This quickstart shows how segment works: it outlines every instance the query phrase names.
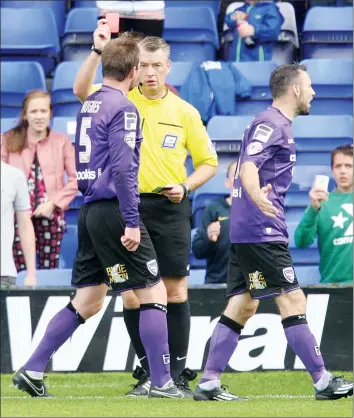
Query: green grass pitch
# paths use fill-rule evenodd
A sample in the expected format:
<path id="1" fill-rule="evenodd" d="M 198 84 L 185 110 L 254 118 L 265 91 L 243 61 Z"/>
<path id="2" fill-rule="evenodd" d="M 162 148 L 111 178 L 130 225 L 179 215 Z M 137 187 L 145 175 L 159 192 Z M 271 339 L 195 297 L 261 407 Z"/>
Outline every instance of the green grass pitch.
<path id="1" fill-rule="evenodd" d="M 353 417 L 352 397 L 335 401 L 314 401 L 312 382 L 308 374 L 302 371 L 288 372 L 280 372 L 263 372 L 231 373 L 223 375 L 222 382 L 229 386 L 230 391 L 250 398 L 247 402 L 196 402 L 190 399 L 185 400 L 155 399 L 132 399 L 123 397 L 133 380 L 129 373 L 77 373 L 73 374 L 55 373 L 49 374 L 47 382 L 49 391 L 54 397 L 50 399 L 31 398 L 26 394 L 12 387 L 12 375 L 1 375 L 1 416 L 36 417 L 150 417 Z M 351 373 L 343 373 L 347 379 L 352 379 Z"/>

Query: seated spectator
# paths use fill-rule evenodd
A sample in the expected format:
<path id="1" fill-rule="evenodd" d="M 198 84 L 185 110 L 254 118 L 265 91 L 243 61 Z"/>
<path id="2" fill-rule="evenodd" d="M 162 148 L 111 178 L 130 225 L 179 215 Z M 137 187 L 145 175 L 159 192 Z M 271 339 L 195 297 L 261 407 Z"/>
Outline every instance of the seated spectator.
<path id="1" fill-rule="evenodd" d="M 320 255 L 321 283 L 348 282 L 353 282 L 353 145 L 340 146 L 332 151 L 331 163 L 333 176 L 336 182 L 336 187 L 333 192 L 329 193 L 320 188 L 313 187 L 309 194 L 311 202 L 295 232 L 295 245 L 300 248 L 307 248 L 312 244 L 317 236 Z"/>
<path id="2" fill-rule="evenodd" d="M 272 59 L 273 45 L 277 42 L 284 19 L 275 3 L 267 1 L 253 0 L 249 0 L 233 12 L 226 15 L 225 22 L 234 33 L 231 55 L 229 59 L 233 61 L 263 61 Z"/>
<path id="3" fill-rule="evenodd" d="M 114 12 L 120 13 L 119 32 L 134 31 L 143 33 L 147 36 L 155 36 L 162 37 L 164 25 L 165 13 L 165 1 L 148 1 L 144 0 L 134 1 L 125 0 L 121 1 L 96 1 L 96 5 L 98 9 L 98 14 L 99 18 L 104 18 L 107 13 Z"/>
<path id="4" fill-rule="evenodd" d="M 20 119 L 18 125 L 5 134 L 1 146 L 1 160 L 20 169 L 24 174 L 27 180 L 30 199 L 32 219 L 36 237 L 39 269 L 49 269 L 58 268 L 61 243 L 65 229 L 64 211 L 76 195 L 78 191 L 75 161 L 74 147 L 67 135 L 56 133 L 50 130 L 50 122 L 52 114 L 50 95 L 46 92 L 37 90 L 29 93 L 23 101 Z M 17 270 L 21 271 L 27 269 L 20 240 L 17 219 L 13 252 Z M 65 184 L 64 175 L 66 171 L 68 179 Z"/>
<path id="5" fill-rule="evenodd" d="M 229 235 L 230 223 L 229 219 L 231 210 L 231 196 L 233 188 L 233 183 L 236 169 L 237 161 L 233 161 L 228 167 L 225 185 L 229 192 L 226 196 L 216 200 L 211 203 L 205 208 L 201 225 L 198 229 L 194 237 L 192 244 L 192 251 L 197 259 L 206 259 L 207 265 L 206 272 L 205 283 L 226 283 L 228 266 L 230 239 Z"/>
<path id="6" fill-rule="evenodd" d="M 14 240 L 14 220 L 16 215 L 18 226 L 18 232 L 23 251 L 24 258 L 27 266 L 27 274 L 24 284 L 34 286 L 36 283 L 36 271 L 35 266 L 36 262 L 35 247 L 35 237 L 33 225 L 31 219 L 29 194 L 26 180 L 22 171 L 3 162 L 1 164 L 1 263 L 1 291 L 15 286 L 17 273 L 15 265 L 12 251 Z"/>

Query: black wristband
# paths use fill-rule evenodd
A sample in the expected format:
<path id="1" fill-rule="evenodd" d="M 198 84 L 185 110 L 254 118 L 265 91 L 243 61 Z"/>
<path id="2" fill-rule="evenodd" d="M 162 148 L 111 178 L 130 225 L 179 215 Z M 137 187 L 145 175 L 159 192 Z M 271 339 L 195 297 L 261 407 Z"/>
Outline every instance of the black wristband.
<path id="1" fill-rule="evenodd" d="M 95 48 L 94 44 L 91 49 L 92 51 L 99 55 L 103 54 L 102 53 L 102 51 L 96 48 Z"/>
<path id="2" fill-rule="evenodd" d="M 184 198 L 188 196 L 190 191 L 189 188 L 186 186 L 187 185 L 183 183 L 179 184 L 181 185 L 184 191 L 184 195 L 183 196 Z"/>

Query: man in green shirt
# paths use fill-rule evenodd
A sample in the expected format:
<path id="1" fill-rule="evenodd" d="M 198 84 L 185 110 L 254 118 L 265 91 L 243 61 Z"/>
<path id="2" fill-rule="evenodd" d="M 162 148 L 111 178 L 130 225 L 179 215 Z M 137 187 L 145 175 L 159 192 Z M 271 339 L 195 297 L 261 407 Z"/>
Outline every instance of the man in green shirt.
<path id="1" fill-rule="evenodd" d="M 337 185 L 333 192 L 329 193 L 321 189 L 313 187 L 309 194 L 311 202 L 295 232 L 295 243 L 298 248 L 308 248 L 318 235 L 318 246 L 320 254 L 320 263 L 321 283 L 341 283 L 353 281 L 353 145 L 345 145 L 332 150 L 331 161 L 332 173 Z"/>

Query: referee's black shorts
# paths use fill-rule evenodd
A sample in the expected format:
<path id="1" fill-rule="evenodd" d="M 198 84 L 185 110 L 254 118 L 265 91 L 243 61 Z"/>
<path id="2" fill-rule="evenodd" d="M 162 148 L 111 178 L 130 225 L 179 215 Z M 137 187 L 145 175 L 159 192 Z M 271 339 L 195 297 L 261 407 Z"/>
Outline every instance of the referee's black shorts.
<path id="1" fill-rule="evenodd" d="M 171 202 L 166 196 L 155 194 L 140 194 L 140 216 L 150 236 L 156 252 L 160 271 L 161 277 L 181 278 L 189 275 L 189 255 L 191 243 L 191 206 L 189 198 L 184 198 L 179 204 Z"/>
<path id="2" fill-rule="evenodd" d="M 80 210 L 78 225 L 78 249 L 74 263 L 72 277 L 72 287 L 83 287 L 97 285 L 104 283 L 112 287 L 114 291 L 120 292 L 137 288 L 144 288 L 149 285 L 156 284 L 161 278 L 158 267 L 156 254 L 148 233 L 144 225 L 140 223 L 141 239 L 139 247 L 135 252 L 128 251 L 121 242 L 121 238 L 124 234 L 125 228 L 125 223 L 119 208 L 117 199 L 111 199 L 97 201 L 83 205 Z"/>
<path id="3" fill-rule="evenodd" d="M 228 297 L 248 291 L 253 299 L 259 299 L 278 296 L 282 290 L 289 292 L 300 288 L 299 286 L 291 257 L 289 253 L 288 246 L 285 242 L 265 242 L 259 243 L 231 244 L 228 275 L 227 282 L 227 295 Z"/>

